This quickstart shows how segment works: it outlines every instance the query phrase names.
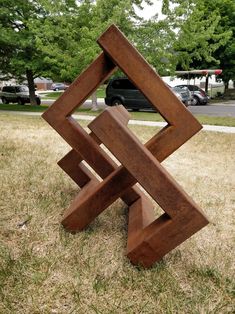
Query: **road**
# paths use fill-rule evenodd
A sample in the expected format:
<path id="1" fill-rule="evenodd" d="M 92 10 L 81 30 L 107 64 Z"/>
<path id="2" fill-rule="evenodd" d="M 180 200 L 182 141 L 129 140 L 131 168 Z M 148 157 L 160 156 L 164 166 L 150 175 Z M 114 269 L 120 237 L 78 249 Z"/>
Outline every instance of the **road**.
<path id="1" fill-rule="evenodd" d="M 235 117 L 235 101 L 230 101 L 225 103 L 209 104 L 205 106 L 189 106 L 188 109 L 194 114 L 205 115 L 212 116 L 231 117 Z M 105 108 L 104 100 L 102 99 L 98 99 L 98 107 L 103 109 L 104 108 Z M 82 107 L 85 108 L 90 108 L 91 106 L 91 101 L 89 100 L 84 103 Z M 42 98 L 42 102 L 49 105 L 53 103 L 53 100 L 47 100 L 49 99 L 43 100 Z"/>
<path id="2" fill-rule="evenodd" d="M 205 106 L 189 106 L 189 110 L 194 114 L 206 115 L 211 116 L 230 117 L 235 117 L 235 101 L 233 102 L 225 103 L 213 104 L 209 104 Z"/>

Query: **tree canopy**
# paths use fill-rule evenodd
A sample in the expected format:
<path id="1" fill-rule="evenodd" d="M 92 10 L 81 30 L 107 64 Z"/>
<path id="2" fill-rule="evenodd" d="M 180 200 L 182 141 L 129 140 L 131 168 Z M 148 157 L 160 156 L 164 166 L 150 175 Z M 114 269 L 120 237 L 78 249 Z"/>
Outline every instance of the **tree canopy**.
<path id="1" fill-rule="evenodd" d="M 222 78 L 227 85 L 230 80 L 235 80 L 235 49 L 235 29 L 234 25 L 235 21 L 235 4 L 234 0 L 215 0 L 211 1 L 207 0 L 163 0 L 163 9 L 172 28 L 177 30 L 177 40 L 175 41 L 174 48 L 177 54 L 177 68 L 185 70 L 196 68 L 212 68 L 221 67 L 223 70 Z"/>
<path id="2" fill-rule="evenodd" d="M 141 7 L 142 2 L 151 2 L 137 0 L 133 1 L 127 0 L 103 0 L 91 1 L 80 1 L 79 5 L 75 6 L 73 10 L 63 9 L 55 10 L 53 3 L 47 5 L 47 18 L 41 26 L 40 21 L 36 22 L 34 29 L 38 47 L 47 55 L 46 60 L 53 65 L 48 71 L 48 75 L 53 78 L 57 76 L 66 81 L 72 81 L 95 57 L 101 51 L 96 41 L 100 35 L 111 23 L 115 23 L 127 36 L 131 36 L 134 31 L 135 22 L 142 20 L 135 14 L 134 5 Z"/>
<path id="3" fill-rule="evenodd" d="M 44 19 L 44 12 L 37 2 L 18 0 L 0 0 L 1 7 L 0 16 L 0 56 L 1 76 L 8 78 L 15 78 L 21 81 L 27 78 L 30 91 L 30 97 L 31 103 L 36 104 L 36 99 L 35 99 L 33 78 L 40 74 L 48 65 L 42 61 L 43 57 L 42 52 L 37 49 L 36 40 L 30 27 L 31 20 Z"/>
<path id="4" fill-rule="evenodd" d="M 97 37 L 112 23 L 116 23 L 127 35 L 133 32 L 133 27 L 136 20 L 142 20 L 135 14 L 134 5 L 141 7 L 142 3 L 150 3 L 149 0 L 137 0 L 133 1 L 129 0 L 99 0 L 95 1 L 89 0 L 78 1 L 72 0 L 37 0 L 33 1 L 29 0 L 0 0 L 1 7 L 0 20 L 0 55 L 1 75 L 9 78 L 13 77 L 19 80 L 23 80 L 27 78 L 30 91 L 31 103 L 35 104 L 34 86 L 33 81 L 34 77 L 43 75 L 51 78 L 57 80 L 70 82 L 93 60 L 100 50 L 96 42 Z"/>
<path id="5" fill-rule="evenodd" d="M 146 22 L 136 14 L 135 7 L 141 8 L 144 3 L 152 4 L 152 0 L 79 0 L 0 0 L 1 7 L 0 18 L 0 54 L 1 76 L 12 77 L 21 80 L 27 78 L 31 97 L 31 103 L 35 103 L 33 81 L 36 76 L 45 76 L 56 80 L 70 82 L 93 60 L 100 51 L 99 47 L 96 43 L 97 38 L 111 23 L 115 23 L 125 33 L 157 71 L 162 75 L 173 73 L 177 69 L 187 69 L 205 67 L 216 67 L 220 66 L 223 70 L 223 79 L 226 84 L 230 78 L 234 80 L 235 74 L 235 39 L 235 5 L 234 0 L 216 0 L 212 2 L 208 0 L 163 0 L 162 12 L 167 16 L 164 20 L 159 21 L 156 16 Z"/>

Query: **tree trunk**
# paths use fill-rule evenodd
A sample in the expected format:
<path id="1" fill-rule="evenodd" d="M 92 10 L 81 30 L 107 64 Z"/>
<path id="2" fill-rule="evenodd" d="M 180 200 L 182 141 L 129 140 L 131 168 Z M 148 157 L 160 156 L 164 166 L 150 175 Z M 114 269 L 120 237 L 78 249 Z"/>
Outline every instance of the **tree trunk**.
<path id="1" fill-rule="evenodd" d="M 96 90 L 92 95 L 91 97 L 92 99 L 92 104 L 91 111 L 98 111 L 97 96 Z"/>
<path id="2" fill-rule="evenodd" d="M 225 95 L 227 91 L 229 86 L 229 81 L 224 81 L 225 88 L 224 93 Z"/>
<path id="3" fill-rule="evenodd" d="M 36 107 L 37 103 L 36 99 L 35 90 L 33 74 L 32 70 L 26 70 L 26 75 L 28 84 L 30 100 L 31 105 L 35 105 Z"/>
<path id="4" fill-rule="evenodd" d="M 205 90 L 206 94 L 208 94 L 208 90 L 209 80 L 209 75 L 207 75 L 206 78 L 205 86 Z"/>

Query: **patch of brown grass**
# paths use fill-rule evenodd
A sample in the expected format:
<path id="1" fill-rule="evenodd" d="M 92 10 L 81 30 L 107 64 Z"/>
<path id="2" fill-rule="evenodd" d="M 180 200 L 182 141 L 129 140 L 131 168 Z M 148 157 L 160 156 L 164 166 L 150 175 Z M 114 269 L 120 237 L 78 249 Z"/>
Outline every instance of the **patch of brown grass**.
<path id="1" fill-rule="evenodd" d="M 63 210 L 68 207 L 78 188 L 59 168 L 56 163 L 69 149 L 66 143 L 45 123 L 39 117 L 26 117 L 0 114 L 0 209 L 1 213 L 0 228 L 0 313 L 145 313 L 232 313 L 234 306 L 233 300 L 234 294 L 233 268 L 234 252 L 234 209 L 235 205 L 234 184 L 234 170 L 235 135 L 229 134 L 202 132 L 193 138 L 163 163 L 168 170 L 203 209 L 211 221 L 210 225 L 205 228 L 167 255 L 163 261 L 146 270 L 132 266 L 124 255 L 126 244 L 126 209 L 120 199 L 97 218 L 85 231 L 72 235 L 64 231 L 60 225 Z M 156 128 L 131 126 L 132 130 L 145 141 L 155 132 Z"/>

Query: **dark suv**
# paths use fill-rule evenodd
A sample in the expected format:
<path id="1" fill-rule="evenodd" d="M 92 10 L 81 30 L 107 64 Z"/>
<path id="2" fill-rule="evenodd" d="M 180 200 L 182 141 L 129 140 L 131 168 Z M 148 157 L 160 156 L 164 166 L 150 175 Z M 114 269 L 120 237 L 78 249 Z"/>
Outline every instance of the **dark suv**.
<path id="1" fill-rule="evenodd" d="M 115 78 L 111 80 L 108 85 L 107 84 L 105 101 L 106 105 L 112 106 L 121 104 L 128 109 L 137 110 L 143 109 L 150 110 L 155 110 L 146 98 L 128 78 Z M 178 88 L 177 90 L 173 88 L 172 90 L 179 99 L 187 106 L 190 100 L 190 93 L 188 90 L 188 94 L 185 90 Z"/>
<path id="2" fill-rule="evenodd" d="M 17 103 L 21 105 L 23 105 L 26 103 L 30 103 L 29 90 L 27 86 L 22 85 L 18 85 L 16 86 L 5 86 L 3 87 L 1 93 L 0 91 L 0 96 L 3 103 L 4 104 L 13 103 Z M 37 94 L 36 96 L 36 100 L 38 105 L 40 105 L 41 101 L 39 96 Z"/>

